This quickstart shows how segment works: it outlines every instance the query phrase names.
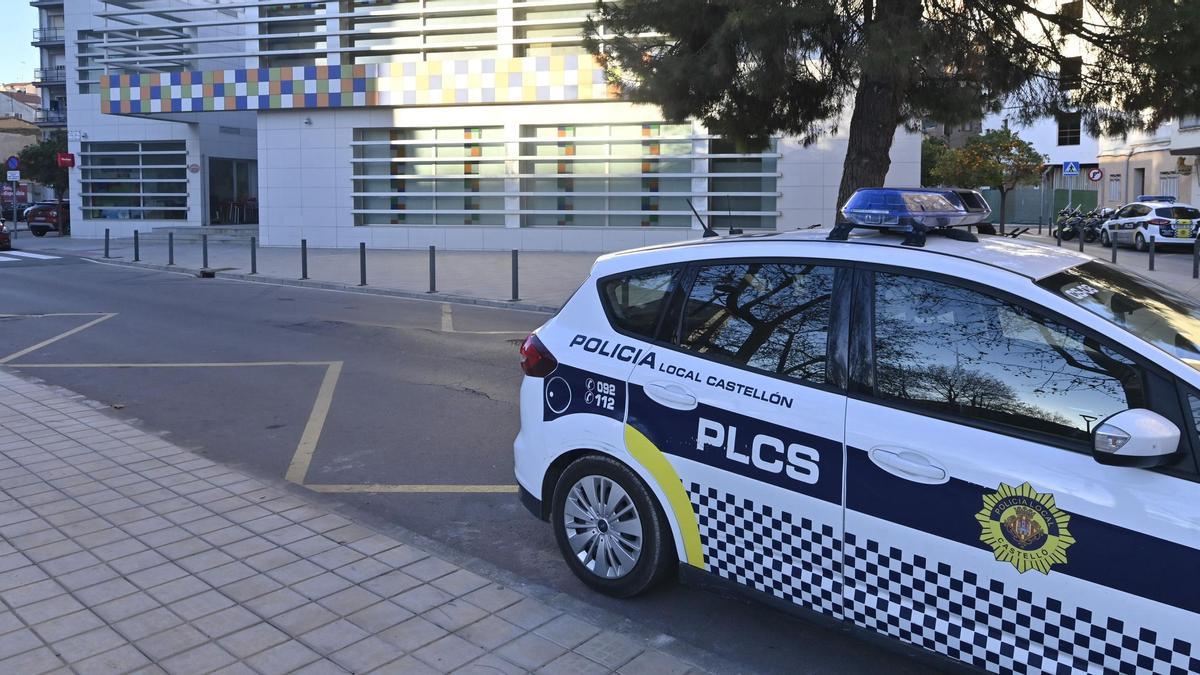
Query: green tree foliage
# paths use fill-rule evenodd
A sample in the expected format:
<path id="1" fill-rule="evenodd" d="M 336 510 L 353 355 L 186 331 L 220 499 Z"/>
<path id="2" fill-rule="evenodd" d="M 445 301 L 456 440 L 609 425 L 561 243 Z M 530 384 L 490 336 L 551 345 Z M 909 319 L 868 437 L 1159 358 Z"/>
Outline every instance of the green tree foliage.
<path id="1" fill-rule="evenodd" d="M 945 151 L 932 168 L 931 177 L 937 184 L 970 187 L 986 186 L 997 189 L 1000 194 L 999 224 L 1002 233 L 1005 225 L 1007 194 L 1018 185 L 1035 182 L 1047 158 L 1009 129 L 1001 129 L 987 132 L 969 140 L 963 148 Z"/>
<path id="2" fill-rule="evenodd" d="M 57 166 L 56 154 L 62 152 L 67 152 L 67 142 L 65 130 L 55 130 L 49 134 L 47 138 L 35 144 L 30 145 L 21 150 L 19 154 L 20 166 L 23 178 L 52 188 L 59 197 L 65 194 L 68 188 L 68 169 Z"/>
<path id="3" fill-rule="evenodd" d="M 945 154 L 952 150 L 942 138 L 928 137 L 923 139 L 921 149 L 921 186 L 928 186 L 938 185 L 938 181 L 933 174 L 933 169 Z"/>
<path id="4" fill-rule="evenodd" d="M 882 185 L 890 164 L 889 153 L 897 126 L 928 119 L 951 124 L 978 119 L 985 113 L 1014 108 L 1020 123 L 1066 111 L 1079 111 L 1088 132 L 1122 133 L 1200 111 L 1200 3 L 1195 0 L 1089 0 L 1086 11 L 1074 12 L 1079 3 L 1044 3 L 1031 0 L 627 0 L 601 5 L 588 24 L 589 48 L 599 56 L 610 79 L 620 85 L 630 100 L 658 105 L 669 120 L 697 117 L 713 132 L 733 139 L 746 149 L 763 148 L 773 134 L 784 133 L 811 142 L 844 124 L 842 111 L 853 103 L 839 204 L 857 187 Z M 1081 73 L 1058 69 L 1072 38 L 1088 57 Z"/>

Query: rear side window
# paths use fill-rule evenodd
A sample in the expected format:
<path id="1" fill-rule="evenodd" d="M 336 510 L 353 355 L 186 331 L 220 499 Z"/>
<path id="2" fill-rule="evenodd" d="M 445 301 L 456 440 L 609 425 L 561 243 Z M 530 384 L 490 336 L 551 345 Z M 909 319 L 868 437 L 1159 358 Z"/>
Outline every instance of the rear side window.
<path id="1" fill-rule="evenodd" d="M 1191 207 L 1179 206 L 1174 206 L 1170 207 L 1160 207 L 1155 210 L 1155 215 L 1162 218 L 1179 219 L 1200 219 L 1200 210 Z"/>
<path id="2" fill-rule="evenodd" d="M 651 340 L 655 338 L 660 316 L 679 276 L 679 268 L 659 268 L 651 270 L 642 270 L 606 279 L 601 284 L 601 292 L 612 323 L 616 328 Z"/>
<path id="3" fill-rule="evenodd" d="M 684 308 L 681 346 L 702 356 L 805 382 L 827 384 L 826 355 L 835 268 L 804 264 L 764 263 L 738 263 L 707 266 L 698 269 Z"/>

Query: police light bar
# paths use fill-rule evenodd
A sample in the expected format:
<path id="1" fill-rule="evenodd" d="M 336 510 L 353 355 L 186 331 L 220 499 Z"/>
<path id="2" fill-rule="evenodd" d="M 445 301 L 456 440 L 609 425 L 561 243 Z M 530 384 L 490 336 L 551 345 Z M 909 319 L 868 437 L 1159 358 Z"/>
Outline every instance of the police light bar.
<path id="1" fill-rule="evenodd" d="M 863 188 L 856 191 L 841 209 L 844 221 L 835 227 L 830 239 L 847 239 L 850 230 L 856 227 L 902 232 L 909 235 L 904 243 L 916 246 L 924 246 L 924 233 L 933 230 L 941 230 L 948 234 L 950 228 L 972 225 L 986 220 L 991 212 L 990 206 L 978 191 L 959 188 Z M 960 233 L 954 237 L 964 239 L 973 238 L 967 233 Z"/>
<path id="2" fill-rule="evenodd" d="M 1177 201 L 1176 196 L 1166 195 L 1138 195 L 1135 201 L 1142 202 L 1156 202 L 1173 203 Z"/>
<path id="3" fill-rule="evenodd" d="M 910 230 L 915 224 L 927 229 L 972 225 L 985 220 L 991 212 L 990 207 L 978 192 L 970 190 L 933 188 L 866 188 L 856 191 L 842 208 L 842 214 L 853 225 L 864 227 Z"/>

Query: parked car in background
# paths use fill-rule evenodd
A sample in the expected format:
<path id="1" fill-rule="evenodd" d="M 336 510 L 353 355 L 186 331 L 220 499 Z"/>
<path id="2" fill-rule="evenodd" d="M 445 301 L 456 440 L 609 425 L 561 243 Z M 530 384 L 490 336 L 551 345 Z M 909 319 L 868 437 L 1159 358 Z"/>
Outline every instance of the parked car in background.
<path id="1" fill-rule="evenodd" d="M 23 205 L 20 210 L 20 219 L 23 221 L 28 222 L 28 216 L 30 211 L 40 206 L 55 205 L 57 201 L 49 200 L 44 200 Z"/>
<path id="2" fill-rule="evenodd" d="M 59 222 L 59 213 L 58 204 L 53 202 L 48 204 L 40 204 L 27 211 L 26 220 L 30 231 L 34 236 L 41 237 L 51 231 L 56 231 L 63 235 L 70 234 L 70 211 L 68 202 L 62 202 L 61 214 L 62 222 Z"/>
<path id="3" fill-rule="evenodd" d="M 1154 237 L 1156 245 L 1194 245 L 1200 220 L 1200 210 L 1189 204 L 1175 202 L 1173 197 L 1149 197 L 1143 200 L 1130 203 L 1118 210 L 1114 216 L 1103 225 L 1100 235 L 1102 246 L 1131 245 L 1139 251 L 1148 250 L 1150 238 Z"/>

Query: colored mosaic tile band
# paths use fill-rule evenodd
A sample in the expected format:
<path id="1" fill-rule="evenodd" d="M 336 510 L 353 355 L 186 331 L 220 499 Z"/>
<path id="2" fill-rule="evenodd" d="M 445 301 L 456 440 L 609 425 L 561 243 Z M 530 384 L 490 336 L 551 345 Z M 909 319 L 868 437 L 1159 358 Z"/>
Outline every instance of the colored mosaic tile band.
<path id="1" fill-rule="evenodd" d="M 353 65 L 349 66 L 319 66 L 108 75 L 102 77 L 102 112 L 109 114 L 142 114 L 213 111 L 423 105 L 447 105 L 602 100 L 617 98 L 617 91 L 606 82 L 603 71 L 592 57 L 556 56 Z"/>

